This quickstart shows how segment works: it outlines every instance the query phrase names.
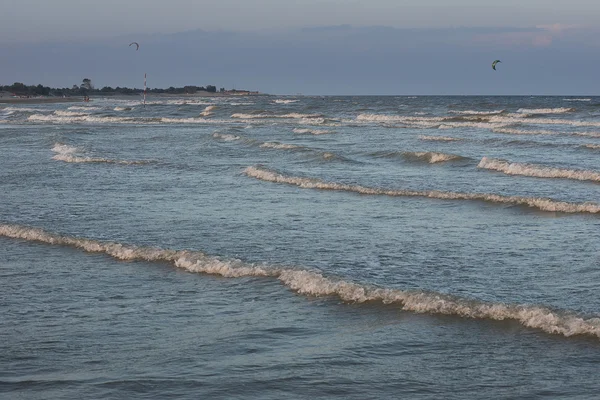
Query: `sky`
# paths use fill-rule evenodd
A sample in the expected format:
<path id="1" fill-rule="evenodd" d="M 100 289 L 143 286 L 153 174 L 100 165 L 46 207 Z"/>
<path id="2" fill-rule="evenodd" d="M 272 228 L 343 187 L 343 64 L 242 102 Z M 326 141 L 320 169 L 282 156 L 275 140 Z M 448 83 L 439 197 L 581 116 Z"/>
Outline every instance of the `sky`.
<path id="1" fill-rule="evenodd" d="M 0 15 L 0 41 L 45 41 L 59 39 L 87 39 L 137 33 L 171 33 L 197 29 L 214 30 L 244 30 L 277 29 L 310 26 L 349 24 L 358 26 L 381 25 L 400 28 L 478 27 L 504 26 L 521 27 L 554 24 L 592 26 L 600 22 L 600 1 L 593 0 L 362 0 L 120 0 L 2 0 L 2 11 Z"/>
<path id="2" fill-rule="evenodd" d="M 151 87 L 183 86 L 189 84 L 244 88 L 277 94 L 599 94 L 600 87 L 595 66 L 600 64 L 600 0 L 547 1 L 543 0 L 222 0 L 205 1 L 199 0 L 0 0 L 2 4 L 0 16 L 0 84 L 21 83 L 69 87 L 87 77 L 99 86 L 141 86 L 139 76 L 147 71 Z M 133 40 L 141 43 L 140 52 L 135 52 L 126 45 Z M 497 71 L 490 69 L 493 59 L 503 60 Z"/>

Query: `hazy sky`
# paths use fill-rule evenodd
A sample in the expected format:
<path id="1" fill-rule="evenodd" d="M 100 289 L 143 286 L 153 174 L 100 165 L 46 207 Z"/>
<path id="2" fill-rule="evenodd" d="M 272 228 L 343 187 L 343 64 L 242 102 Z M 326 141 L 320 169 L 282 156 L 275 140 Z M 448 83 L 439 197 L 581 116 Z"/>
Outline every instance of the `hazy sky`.
<path id="1" fill-rule="evenodd" d="M 98 86 L 141 87 L 143 74 L 147 73 L 150 87 L 214 84 L 219 87 L 251 89 L 269 93 L 342 94 L 600 94 L 597 67 L 600 63 L 600 0 L 331 0 L 0 0 L 0 84 L 19 82 L 68 88 L 88 77 Z M 503 60 L 497 72 L 492 70 L 491 62 L 495 59 Z M 141 42 L 139 52 L 127 45 L 132 41 Z"/>
<path id="2" fill-rule="evenodd" d="M 594 26 L 600 21 L 600 0 L 358 0 L 113 0 L 0 0 L 0 42 L 43 41 L 96 38 L 135 33 L 170 33 L 196 29 L 248 30 L 289 28 L 293 27 L 347 24 L 362 26 L 383 25 L 402 28 L 413 27 L 427 28 L 464 26 L 469 27 L 509 26 L 520 27 L 553 24 Z"/>

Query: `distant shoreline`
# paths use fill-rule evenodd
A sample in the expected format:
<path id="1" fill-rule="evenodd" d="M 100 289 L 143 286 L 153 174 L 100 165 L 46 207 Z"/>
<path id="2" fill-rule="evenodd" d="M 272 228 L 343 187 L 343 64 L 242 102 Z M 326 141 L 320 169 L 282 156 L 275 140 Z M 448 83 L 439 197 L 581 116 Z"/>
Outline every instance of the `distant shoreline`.
<path id="1" fill-rule="evenodd" d="M 0 98 L 0 104 L 41 104 L 52 103 L 75 102 L 83 102 L 83 97 L 64 97 L 66 98 L 58 97 L 36 98 L 19 98 L 11 97 L 9 98 Z"/>

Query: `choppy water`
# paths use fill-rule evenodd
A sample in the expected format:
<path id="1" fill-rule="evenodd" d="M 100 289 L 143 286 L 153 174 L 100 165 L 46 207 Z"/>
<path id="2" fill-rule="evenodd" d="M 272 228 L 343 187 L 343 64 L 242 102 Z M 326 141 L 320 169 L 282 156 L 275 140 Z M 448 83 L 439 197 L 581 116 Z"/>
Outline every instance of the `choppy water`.
<path id="1" fill-rule="evenodd" d="M 144 109 L 137 99 L 96 99 L 88 105 L 58 104 L 0 107 L 0 315 L 0 397 L 13 398 L 351 398 L 594 398 L 600 390 L 597 375 L 600 355 L 600 97 L 286 97 L 262 96 L 233 98 L 153 98 Z"/>

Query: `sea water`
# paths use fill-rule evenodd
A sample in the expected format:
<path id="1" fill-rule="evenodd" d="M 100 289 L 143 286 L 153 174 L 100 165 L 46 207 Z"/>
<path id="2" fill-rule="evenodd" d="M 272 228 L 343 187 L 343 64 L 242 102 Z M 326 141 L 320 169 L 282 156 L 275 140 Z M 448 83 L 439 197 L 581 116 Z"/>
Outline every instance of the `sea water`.
<path id="1" fill-rule="evenodd" d="M 262 399 L 301 398 L 594 398 L 599 392 L 600 345 L 600 97 L 358 97 L 242 96 L 205 98 L 153 97 L 144 108 L 137 98 L 93 98 L 89 104 L 0 105 L 0 397 L 9 399 L 108 398 L 251 398 Z"/>

